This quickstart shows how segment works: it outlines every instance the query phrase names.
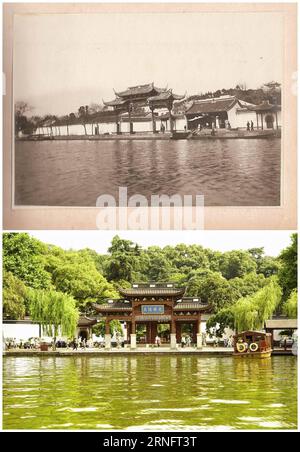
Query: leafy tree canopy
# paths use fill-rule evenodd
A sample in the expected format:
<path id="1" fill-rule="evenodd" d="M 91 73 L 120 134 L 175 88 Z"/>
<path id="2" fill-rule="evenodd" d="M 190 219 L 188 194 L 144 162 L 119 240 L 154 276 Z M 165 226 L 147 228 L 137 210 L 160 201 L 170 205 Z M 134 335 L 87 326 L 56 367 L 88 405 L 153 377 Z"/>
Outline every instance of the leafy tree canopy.
<path id="1" fill-rule="evenodd" d="M 246 330 L 259 330 L 263 328 L 265 321 L 272 317 L 272 316 L 281 301 L 282 291 L 275 277 L 269 279 L 268 284 L 254 294 L 240 299 L 234 306 L 232 310 L 234 318 L 235 328 L 238 332 Z"/>
<path id="2" fill-rule="evenodd" d="M 21 281 L 10 272 L 4 272 L 3 277 L 3 316 L 12 319 L 23 319 L 25 315 L 26 311 L 26 287 L 22 281 Z"/>
<path id="3" fill-rule="evenodd" d="M 74 337 L 79 319 L 79 313 L 74 298 L 69 295 L 51 290 L 38 290 L 30 289 L 28 294 L 30 313 L 33 321 L 40 323 L 43 327 L 44 334 L 54 337 L 54 341 L 59 334 L 63 336 Z"/>
<path id="4" fill-rule="evenodd" d="M 297 234 L 293 233 L 291 236 L 291 244 L 280 253 L 279 259 L 281 266 L 279 270 L 279 281 L 283 289 L 283 300 L 287 300 L 292 291 L 297 288 Z"/>
<path id="5" fill-rule="evenodd" d="M 297 307 L 298 303 L 297 295 L 297 291 L 295 288 L 291 293 L 288 299 L 284 304 L 283 307 L 283 313 L 288 317 L 292 319 L 296 319 L 298 316 L 298 311 Z"/>
<path id="6" fill-rule="evenodd" d="M 44 268 L 43 257 L 48 251 L 47 245 L 31 237 L 26 233 L 3 233 L 3 266 L 4 270 L 11 272 L 29 287 L 42 289 L 51 287 L 51 276 Z"/>
<path id="7" fill-rule="evenodd" d="M 243 276 L 254 271 L 257 269 L 257 265 L 255 261 L 251 256 L 249 252 L 240 250 L 234 250 L 225 253 L 221 256 L 220 263 L 220 270 L 222 274 L 226 279 L 230 279 Z"/>

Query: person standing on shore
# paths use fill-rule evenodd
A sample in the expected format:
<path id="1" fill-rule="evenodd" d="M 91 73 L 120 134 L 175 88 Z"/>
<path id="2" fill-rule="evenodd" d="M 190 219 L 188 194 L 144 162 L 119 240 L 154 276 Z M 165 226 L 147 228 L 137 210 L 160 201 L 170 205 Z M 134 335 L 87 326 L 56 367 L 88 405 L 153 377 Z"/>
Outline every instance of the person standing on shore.
<path id="1" fill-rule="evenodd" d="M 161 344 L 160 337 L 157 335 L 155 339 L 155 343 L 157 347 L 160 347 Z"/>
<path id="2" fill-rule="evenodd" d="M 77 340 L 78 339 L 74 338 L 73 345 L 73 350 L 77 350 L 78 346 Z"/>
<path id="3" fill-rule="evenodd" d="M 186 340 L 184 334 L 181 339 L 181 344 L 182 348 L 184 348 L 186 344 Z"/>

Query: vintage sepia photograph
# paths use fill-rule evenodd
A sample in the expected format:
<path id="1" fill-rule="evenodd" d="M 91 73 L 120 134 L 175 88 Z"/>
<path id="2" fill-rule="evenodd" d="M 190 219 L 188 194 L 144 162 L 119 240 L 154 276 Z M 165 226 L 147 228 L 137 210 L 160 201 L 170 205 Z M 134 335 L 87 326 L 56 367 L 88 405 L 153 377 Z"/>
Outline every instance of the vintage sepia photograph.
<path id="1" fill-rule="evenodd" d="M 4 101 L 4 228 L 9 229 L 82 229 L 199 229 L 296 228 L 296 9 L 294 5 L 274 4 L 267 5 L 168 4 L 119 5 L 97 4 L 88 8 L 82 4 L 66 5 L 6 5 L 4 23 L 6 44 L 4 50 L 6 93 Z M 189 221 L 186 226 L 140 224 L 118 221 L 108 225 L 96 218 L 96 210 L 105 208 L 167 207 L 189 207 L 202 209 L 202 220 L 192 227 Z"/>
<path id="2" fill-rule="evenodd" d="M 283 126 L 282 106 L 283 50 L 283 15 L 276 13 L 190 13 L 180 14 L 166 13 L 116 14 L 16 15 L 14 21 L 13 66 L 15 135 L 14 158 L 14 205 L 19 206 L 67 206 L 94 207 L 100 195 L 111 195 L 118 205 L 119 187 L 127 187 L 128 197 L 136 194 L 144 196 L 150 204 L 151 196 L 204 195 L 204 206 L 281 206 L 281 133 Z"/>

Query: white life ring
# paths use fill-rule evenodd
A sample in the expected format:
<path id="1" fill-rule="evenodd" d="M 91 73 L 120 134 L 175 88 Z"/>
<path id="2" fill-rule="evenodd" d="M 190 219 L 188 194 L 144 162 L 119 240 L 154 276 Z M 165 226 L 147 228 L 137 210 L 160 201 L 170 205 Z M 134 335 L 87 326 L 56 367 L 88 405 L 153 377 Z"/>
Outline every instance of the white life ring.
<path id="1" fill-rule="evenodd" d="M 250 351 L 252 352 L 256 352 L 258 349 L 259 348 L 257 343 L 251 343 L 250 346 Z"/>
<path id="2" fill-rule="evenodd" d="M 236 346 L 238 352 L 240 353 L 244 353 L 246 350 L 246 348 L 244 344 L 242 343 L 238 343 Z"/>

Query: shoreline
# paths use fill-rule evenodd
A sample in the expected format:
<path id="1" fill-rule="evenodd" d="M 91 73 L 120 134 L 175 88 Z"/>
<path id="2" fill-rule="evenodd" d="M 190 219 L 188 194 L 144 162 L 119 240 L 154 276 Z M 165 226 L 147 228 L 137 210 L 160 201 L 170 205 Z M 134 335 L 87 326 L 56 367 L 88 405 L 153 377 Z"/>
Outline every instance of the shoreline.
<path id="1" fill-rule="evenodd" d="M 120 349 L 113 349 L 107 350 L 103 349 L 81 350 L 74 351 L 72 350 L 58 350 L 54 351 L 50 350 L 49 351 L 31 350 L 22 350 L 4 351 L 2 354 L 3 357 L 38 357 L 48 356 L 59 357 L 98 356 L 143 356 L 148 355 L 161 356 L 165 355 L 169 356 L 180 355 L 212 357 L 218 356 L 221 357 L 233 357 L 233 349 L 212 348 L 202 349 L 191 349 L 185 350 L 181 349 L 171 350 L 172 349 L 162 347 L 161 349 L 153 348 L 154 349 L 144 348 L 131 350 L 130 348 Z M 278 350 L 274 350 L 271 356 L 296 356 L 290 351 Z"/>
<path id="2" fill-rule="evenodd" d="M 16 138 L 16 141 L 72 141 L 76 140 L 87 141 L 124 141 L 147 140 L 170 140 L 174 141 L 191 140 L 214 140 L 237 139 L 268 139 L 281 138 L 281 131 L 261 131 L 250 132 L 243 131 L 217 132 L 215 136 L 209 133 L 205 133 L 185 138 L 172 138 L 171 133 L 160 134 L 144 133 L 131 135 L 127 134 L 118 135 L 116 134 L 99 136 L 91 135 L 71 135 L 69 136 L 65 135 L 49 137 L 48 136 L 42 137 L 24 137 Z"/>

